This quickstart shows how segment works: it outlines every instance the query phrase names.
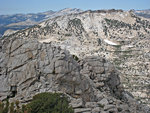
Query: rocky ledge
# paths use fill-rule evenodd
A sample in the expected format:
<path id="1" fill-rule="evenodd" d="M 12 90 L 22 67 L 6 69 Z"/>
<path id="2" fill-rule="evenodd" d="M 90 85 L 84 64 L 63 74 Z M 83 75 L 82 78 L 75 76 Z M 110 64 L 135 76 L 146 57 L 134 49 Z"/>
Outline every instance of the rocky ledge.
<path id="1" fill-rule="evenodd" d="M 78 59 L 78 56 L 72 55 L 67 51 L 54 46 L 50 43 L 40 43 L 36 40 L 19 38 L 7 38 L 0 40 L 0 76 L 0 99 L 3 100 L 6 98 L 10 98 L 10 101 L 18 100 L 22 103 L 26 103 L 30 101 L 35 94 L 43 92 L 61 92 L 68 96 L 70 103 L 74 109 L 76 113 L 130 113 L 149 113 L 149 108 L 138 103 L 129 92 L 125 92 L 121 84 L 120 85 L 119 73 L 115 70 L 114 66 L 105 59 L 100 57 L 94 56 L 87 57 L 83 59 Z"/>

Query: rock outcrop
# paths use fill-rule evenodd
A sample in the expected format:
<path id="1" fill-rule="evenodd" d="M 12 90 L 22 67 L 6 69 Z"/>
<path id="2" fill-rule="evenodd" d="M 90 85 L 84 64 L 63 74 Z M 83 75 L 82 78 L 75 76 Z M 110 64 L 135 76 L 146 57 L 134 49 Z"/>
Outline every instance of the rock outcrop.
<path id="1" fill-rule="evenodd" d="M 0 41 L 0 57 L 1 55 L 0 62 L 0 99 L 10 98 L 10 100 L 18 100 L 24 103 L 29 102 L 35 94 L 43 92 L 61 92 L 68 96 L 73 107 L 76 113 L 97 113 L 101 112 L 106 113 L 113 113 L 118 112 L 125 113 L 129 112 L 144 113 L 148 113 L 149 109 L 141 105 L 128 93 L 124 91 L 120 83 L 119 74 L 115 69 L 115 67 L 105 59 L 97 56 L 87 57 L 83 59 L 78 59 L 76 55 L 71 55 L 68 50 L 63 50 L 59 47 L 55 47 L 50 43 L 39 43 L 37 40 L 12 37 L 13 38 L 5 38 Z"/>

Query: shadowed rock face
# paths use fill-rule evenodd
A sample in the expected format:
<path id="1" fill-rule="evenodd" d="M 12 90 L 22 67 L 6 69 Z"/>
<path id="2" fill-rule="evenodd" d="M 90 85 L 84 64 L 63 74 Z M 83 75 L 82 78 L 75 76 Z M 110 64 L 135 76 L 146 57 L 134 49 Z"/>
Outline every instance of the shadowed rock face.
<path id="1" fill-rule="evenodd" d="M 34 95 L 41 92 L 62 92 L 69 96 L 71 101 L 71 104 L 75 110 L 75 112 L 94 112 L 94 113 L 102 111 L 108 111 L 118 112 L 119 108 L 124 112 L 128 110 L 129 112 L 134 111 L 139 113 L 144 112 L 142 108 L 138 109 L 140 105 L 128 94 L 124 92 L 121 88 L 120 81 L 118 74 L 115 69 L 114 66 L 104 59 L 100 57 L 95 56 L 91 57 L 87 57 L 81 60 L 75 59 L 70 55 L 68 51 L 60 49 L 59 47 L 55 47 L 50 44 L 52 43 L 40 43 L 36 40 L 19 38 L 6 38 L 0 41 L 1 45 L 0 50 L 0 57 L 1 55 L 0 64 L 0 99 L 2 100 L 7 97 L 20 100 L 23 104 L 24 103 L 28 102 L 32 97 Z M 126 97 L 128 104 L 120 100 L 122 96 Z M 133 107 L 133 102 L 135 103 Z"/>

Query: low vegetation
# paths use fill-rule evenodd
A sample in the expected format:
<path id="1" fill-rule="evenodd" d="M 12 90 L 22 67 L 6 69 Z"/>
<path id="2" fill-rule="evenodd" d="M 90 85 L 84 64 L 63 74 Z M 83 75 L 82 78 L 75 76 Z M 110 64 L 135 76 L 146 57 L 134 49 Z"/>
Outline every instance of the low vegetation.
<path id="1" fill-rule="evenodd" d="M 72 55 L 74 59 L 74 60 L 78 61 L 79 59 L 76 55 Z"/>
<path id="2" fill-rule="evenodd" d="M 38 94 L 34 96 L 32 101 L 29 103 L 25 105 L 22 105 L 22 107 L 19 106 L 19 101 L 17 101 L 14 103 L 9 103 L 9 100 L 7 100 L 4 102 L 0 102 L 0 113 L 10 113 L 8 112 L 13 113 L 72 113 L 74 112 L 71 106 L 69 106 L 69 101 L 68 103 L 67 97 L 60 93 L 41 93 L 39 94 Z"/>

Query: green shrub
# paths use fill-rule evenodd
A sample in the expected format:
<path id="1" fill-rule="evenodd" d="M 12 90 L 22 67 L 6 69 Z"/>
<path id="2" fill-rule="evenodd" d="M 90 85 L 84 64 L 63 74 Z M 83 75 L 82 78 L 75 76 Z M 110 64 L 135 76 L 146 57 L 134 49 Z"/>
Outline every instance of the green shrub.
<path id="1" fill-rule="evenodd" d="M 104 108 L 105 105 L 103 104 L 99 104 L 100 109 L 101 108 Z"/>
<path id="2" fill-rule="evenodd" d="M 10 106 L 10 113 L 15 113 L 15 109 L 13 101 Z"/>
<path id="3" fill-rule="evenodd" d="M 1 103 L 1 107 L 2 105 L 0 112 L 1 113 L 8 113 L 9 109 L 9 100 L 7 98 L 6 103 L 7 104 Z"/>
<path id="4" fill-rule="evenodd" d="M 79 59 L 76 55 L 72 55 L 74 59 L 74 60 L 78 61 Z"/>
<path id="5" fill-rule="evenodd" d="M 69 107 L 69 103 L 66 97 L 59 93 L 40 93 L 42 94 L 38 94 L 34 96 L 32 101 L 28 104 L 26 105 L 27 109 L 30 109 L 31 110 L 30 113 L 73 113 L 73 111 L 72 107 Z"/>
<path id="6" fill-rule="evenodd" d="M 4 102 L 3 104 L 0 100 L 0 113 L 3 113 L 4 107 Z"/>
<path id="7" fill-rule="evenodd" d="M 71 106 L 69 106 L 69 101 L 68 103 L 67 97 L 64 96 L 60 93 L 42 93 L 38 94 L 34 96 L 32 101 L 26 105 L 22 105 L 22 108 L 19 107 L 19 101 L 14 102 L 16 103 L 10 103 L 9 105 L 9 100 L 6 100 L 6 102 L 0 102 L 0 113 L 8 113 L 10 110 L 10 113 L 74 113 L 74 112 Z"/>
<path id="8" fill-rule="evenodd" d="M 72 34 L 65 34 L 65 36 L 72 36 Z"/>

